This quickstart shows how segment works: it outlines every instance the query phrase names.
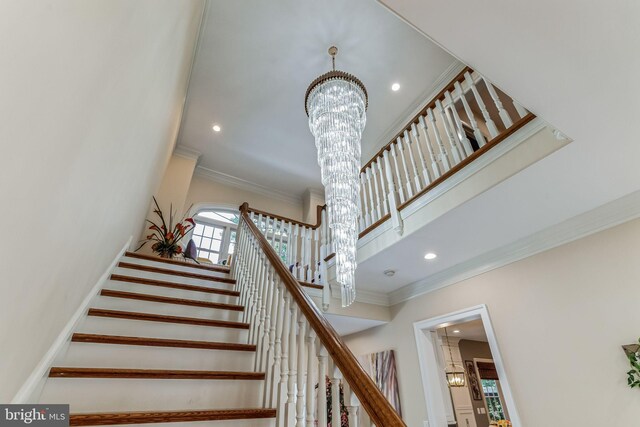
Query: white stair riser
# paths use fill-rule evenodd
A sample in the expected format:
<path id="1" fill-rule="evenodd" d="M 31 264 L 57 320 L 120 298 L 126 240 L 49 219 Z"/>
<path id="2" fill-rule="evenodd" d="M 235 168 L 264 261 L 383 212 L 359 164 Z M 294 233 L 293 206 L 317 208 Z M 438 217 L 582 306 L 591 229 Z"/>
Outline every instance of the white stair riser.
<path id="1" fill-rule="evenodd" d="M 242 312 L 231 310 L 182 305 L 138 300 L 114 297 L 99 296 L 92 307 L 112 310 L 133 311 L 164 315 L 188 317 L 195 317 L 209 319 L 235 321 L 240 321 Z"/>
<path id="2" fill-rule="evenodd" d="M 78 367 L 93 367 L 159 369 L 211 370 L 248 371 L 252 370 L 255 352 L 177 348 L 88 343 L 81 343 L 71 342 L 66 354 L 60 356 L 60 362 L 55 362 L 56 366 Z"/>
<path id="3" fill-rule="evenodd" d="M 84 378 L 48 378 L 39 402 L 50 404 L 69 403 L 71 412 L 106 412 L 149 411 L 211 409 L 257 408 L 261 406 L 261 399 L 264 380 L 204 380 L 152 379 L 106 379 Z"/>
<path id="4" fill-rule="evenodd" d="M 246 343 L 248 336 L 248 330 L 193 325 L 123 319 L 92 316 L 88 316 L 77 328 L 76 332 L 98 334 L 127 335 L 133 335 L 145 337 L 158 338 L 215 341 L 242 343 Z"/>
<path id="5" fill-rule="evenodd" d="M 117 267 L 112 273 L 118 275 L 156 280 L 182 284 L 220 288 L 221 289 L 234 290 L 234 284 L 217 281 L 185 277 L 176 275 L 152 272 L 126 268 Z"/>
<path id="6" fill-rule="evenodd" d="M 190 290 L 170 288 L 152 285 L 133 283 L 114 280 L 109 280 L 104 288 L 129 292 L 140 293 L 165 296 L 177 298 L 214 302 L 230 304 L 238 304 L 239 298 L 234 296 L 215 294 Z"/>
<path id="7" fill-rule="evenodd" d="M 189 267 L 188 264 L 183 266 L 181 265 L 170 264 L 162 262 L 158 262 L 149 260 L 135 258 L 131 257 L 123 256 L 120 261 L 126 263 L 146 266 L 158 268 L 169 269 L 177 271 L 192 273 L 210 276 L 215 277 L 227 277 L 228 273 L 212 271 L 205 269 L 197 268 L 193 267 Z"/>

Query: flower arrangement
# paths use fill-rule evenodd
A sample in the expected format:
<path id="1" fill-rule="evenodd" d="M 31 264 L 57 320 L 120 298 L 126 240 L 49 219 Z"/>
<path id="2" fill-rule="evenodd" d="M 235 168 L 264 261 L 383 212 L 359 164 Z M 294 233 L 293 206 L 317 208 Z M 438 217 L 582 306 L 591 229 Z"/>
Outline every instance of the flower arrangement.
<path id="1" fill-rule="evenodd" d="M 153 197 L 155 206 L 154 213 L 161 219 L 158 224 L 148 219 L 146 220 L 150 225 L 151 234 L 147 235 L 146 239 L 142 240 L 140 246 L 135 250 L 137 251 L 150 242 L 154 242 L 151 247 L 153 251 L 163 258 L 171 258 L 183 252 L 179 242 L 195 225 L 193 218 L 184 216 L 181 220 L 173 224 L 174 217 L 172 205 L 168 223 L 165 219 L 163 213 L 158 204 L 157 200 Z"/>
<path id="2" fill-rule="evenodd" d="M 631 368 L 627 373 L 627 383 L 630 388 L 640 388 L 640 338 L 637 344 L 628 345 L 623 347 L 628 358 Z"/>

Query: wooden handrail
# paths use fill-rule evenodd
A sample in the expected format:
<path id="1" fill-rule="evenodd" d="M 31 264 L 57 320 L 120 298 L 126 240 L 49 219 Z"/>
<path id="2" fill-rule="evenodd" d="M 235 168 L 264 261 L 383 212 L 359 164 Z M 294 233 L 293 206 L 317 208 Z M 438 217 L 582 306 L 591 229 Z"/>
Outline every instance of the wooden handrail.
<path id="1" fill-rule="evenodd" d="M 341 372 L 351 389 L 356 395 L 374 424 L 381 427 L 401 427 L 406 425 L 393 408 L 327 320 L 320 312 L 309 296 L 303 291 L 297 281 L 289 271 L 264 236 L 249 217 L 249 205 L 245 203 L 240 207 L 241 217 L 293 299 Z"/>
<path id="2" fill-rule="evenodd" d="M 361 173 L 365 172 L 368 167 L 380 157 L 383 156 L 384 151 L 389 151 L 392 145 L 396 143 L 398 137 L 403 135 L 405 130 L 410 132 L 412 124 L 419 124 L 419 117 L 426 114 L 427 110 L 435 107 L 436 101 L 442 98 L 446 92 L 452 90 L 454 87 L 455 83 L 464 80 L 464 75 L 468 72 L 470 73 L 474 71 L 469 67 L 467 66 L 436 95 L 432 98 L 428 102 L 388 143 L 379 150 L 361 169 Z"/>
<path id="3" fill-rule="evenodd" d="M 247 205 L 247 211 L 252 213 L 259 214 L 281 220 L 304 227 L 313 229 L 317 229 L 321 224 L 321 213 L 327 205 L 317 205 L 317 217 L 316 224 L 310 224 L 275 214 L 253 208 Z"/>

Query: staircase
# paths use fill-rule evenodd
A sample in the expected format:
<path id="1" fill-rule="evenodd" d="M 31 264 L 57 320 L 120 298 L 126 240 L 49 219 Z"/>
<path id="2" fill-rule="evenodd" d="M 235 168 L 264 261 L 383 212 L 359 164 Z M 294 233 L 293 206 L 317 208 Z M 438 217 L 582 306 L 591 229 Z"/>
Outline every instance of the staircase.
<path id="1" fill-rule="evenodd" d="M 119 425 L 149 423 L 177 423 L 197 421 L 216 421 L 215 426 L 259 427 L 275 425 L 276 410 L 263 407 L 264 372 L 256 372 L 254 368 L 256 345 L 247 344 L 250 324 L 241 321 L 245 307 L 239 304 L 239 293 L 227 267 L 195 265 L 127 252 L 122 258 L 107 283 L 95 299 L 86 318 L 75 331 L 68 348 L 51 369 L 40 399 L 44 403 L 69 403 L 71 412 L 70 425 Z"/>

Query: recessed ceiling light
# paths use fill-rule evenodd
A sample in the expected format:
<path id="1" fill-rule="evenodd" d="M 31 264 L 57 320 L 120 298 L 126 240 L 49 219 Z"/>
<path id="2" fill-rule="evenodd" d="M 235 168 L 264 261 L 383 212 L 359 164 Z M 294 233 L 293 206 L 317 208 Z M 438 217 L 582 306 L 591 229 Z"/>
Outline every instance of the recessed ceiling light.
<path id="1" fill-rule="evenodd" d="M 458 334 L 462 331 L 459 330 L 453 330 L 453 333 Z"/>
<path id="2" fill-rule="evenodd" d="M 222 131 L 221 130 L 221 128 L 218 124 L 214 124 L 212 127 L 213 131 L 218 132 Z"/>
<path id="3" fill-rule="evenodd" d="M 434 253 L 430 252 L 426 254 L 425 254 L 424 258 L 427 260 L 432 260 L 436 258 L 438 256 Z"/>
<path id="4" fill-rule="evenodd" d="M 396 82 L 397 83 L 393 83 L 391 87 L 392 91 L 398 91 L 400 88 L 400 84 Z"/>

